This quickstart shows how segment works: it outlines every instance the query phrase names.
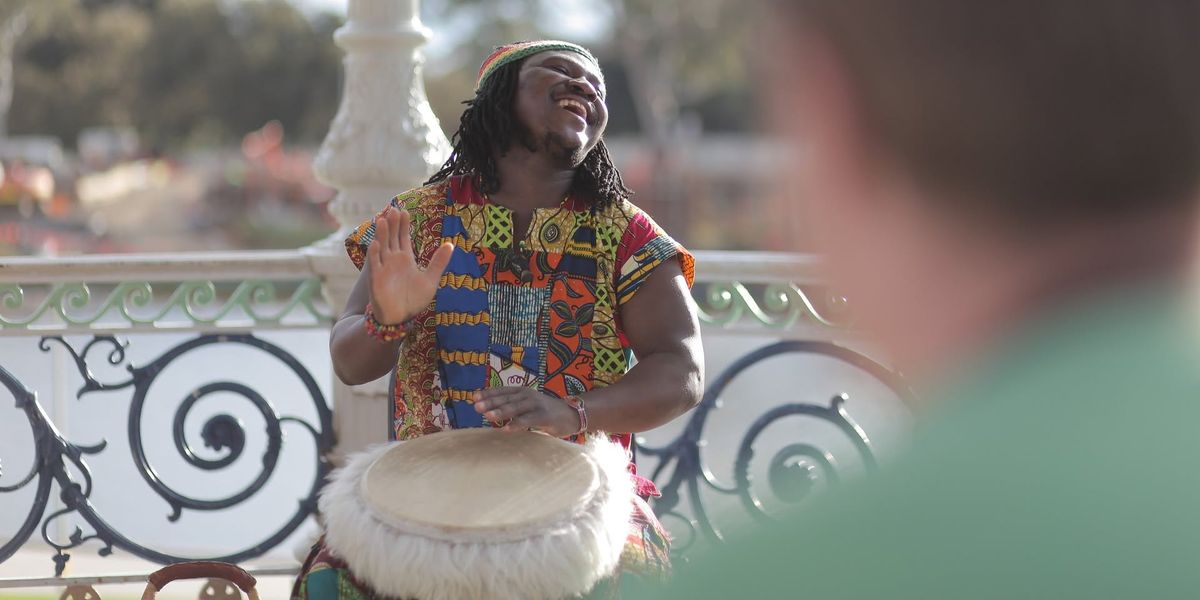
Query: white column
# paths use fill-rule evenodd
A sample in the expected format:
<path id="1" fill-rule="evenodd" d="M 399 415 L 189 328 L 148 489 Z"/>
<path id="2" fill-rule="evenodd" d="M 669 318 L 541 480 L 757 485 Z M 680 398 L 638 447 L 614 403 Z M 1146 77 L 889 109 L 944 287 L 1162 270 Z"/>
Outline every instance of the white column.
<path id="1" fill-rule="evenodd" d="M 329 209 L 340 225 L 337 233 L 305 249 L 314 270 L 323 278 L 325 297 L 339 314 L 357 275 L 343 248 L 343 239 L 353 228 L 379 211 L 393 195 L 421 184 L 449 156 L 450 146 L 427 102 L 421 74 L 422 58 L 420 50 L 431 34 L 419 21 L 419 0 L 348 0 L 348 21 L 334 35 L 336 43 L 345 51 L 343 91 L 340 106 L 313 165 L 318 179 L 339 190 Z M 350 388 L 334 380 L 334 414 L 338 457 L 386 439 L 390 412 L 386 377 L 370 384 Z"/>

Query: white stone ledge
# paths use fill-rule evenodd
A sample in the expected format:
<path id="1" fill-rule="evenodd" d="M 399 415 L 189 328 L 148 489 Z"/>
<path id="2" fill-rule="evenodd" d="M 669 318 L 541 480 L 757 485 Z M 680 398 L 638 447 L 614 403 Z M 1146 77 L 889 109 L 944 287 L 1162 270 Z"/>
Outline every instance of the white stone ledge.
<path id="1" fill-rule="evenodd" d="M 185 281 L 198 280 L 235 281 L 248 279 L 277 281 L 307 279 L 315 276 L 308 257 L 299 250 L 280 251 L 226 252 L 210 252 L 151 254 L 89 255 L 57 258 L 19 257 L 0 259 L 0 283 L 27 284 L 66 282 L 105 283 L 117 283 L 127 281 Z"/>

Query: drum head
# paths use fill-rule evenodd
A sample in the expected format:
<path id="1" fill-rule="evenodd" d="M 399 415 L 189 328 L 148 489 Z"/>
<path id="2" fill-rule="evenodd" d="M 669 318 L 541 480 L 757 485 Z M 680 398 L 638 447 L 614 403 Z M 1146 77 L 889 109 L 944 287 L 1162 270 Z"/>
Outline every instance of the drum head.
<path id="1" fill-rule="evenodd" d="M 597 492 L 601 479 L 597 466 L 578 445 L 538 433 L 497 431 L 488 429 L 467 429 L 428 435 L 395 445 L 372 464 L 361 481 L 362 499 L 381 521 L 403 528 L 409 523 L 450 533 L 458 531 L 499 532 L 524 528 L 560 519 L 585 505 Z"/>

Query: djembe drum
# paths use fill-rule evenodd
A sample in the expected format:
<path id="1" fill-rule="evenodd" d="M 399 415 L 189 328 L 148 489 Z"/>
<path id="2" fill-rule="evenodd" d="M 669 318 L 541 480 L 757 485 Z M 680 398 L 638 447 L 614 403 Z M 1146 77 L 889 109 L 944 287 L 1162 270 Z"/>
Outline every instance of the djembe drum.
<path id="1" fill-rule="evenodd" d="M 581 595 L 616 570 L 626 539 L 634 492 L 623 448 L 600 436 L 582 446 L 537 433 L 463 429 L 382 445 L 351 458 L 345 467 L 336 472 L 320 498 L 320 508 L 326 520 L 326 546 L 348 564 L 355 577 L 382 596 L 414 600 L 511 599 L 561 599 Z"/>

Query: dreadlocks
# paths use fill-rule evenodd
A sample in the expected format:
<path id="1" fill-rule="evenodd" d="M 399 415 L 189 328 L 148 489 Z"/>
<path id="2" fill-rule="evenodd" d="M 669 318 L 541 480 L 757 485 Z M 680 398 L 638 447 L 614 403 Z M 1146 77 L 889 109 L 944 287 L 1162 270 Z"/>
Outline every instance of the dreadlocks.
<path id="1" fill-rule="evenodd" d="M 518 138 L 520 125 L 514 117 L 514 101 L 522 60 L 503 65 L 487 78 L 473 99 L 464 101 L 467 107 L 462 114 L 459 127 L 452 137 L 453 151 L 440 170 L 429 179 L 426 184 L 436 183 L 457 175 L 471 175 L 482 193 L 489 194 L 499 191 L 500 183 L 493 152 L 503 152 Z M 576 169 L 571 191 L 592 198 L 594 209 L 602 210 L 629 198 L 633 193 L 624 184 L 619 172 L 612 162 L 602 138 Z"/>

